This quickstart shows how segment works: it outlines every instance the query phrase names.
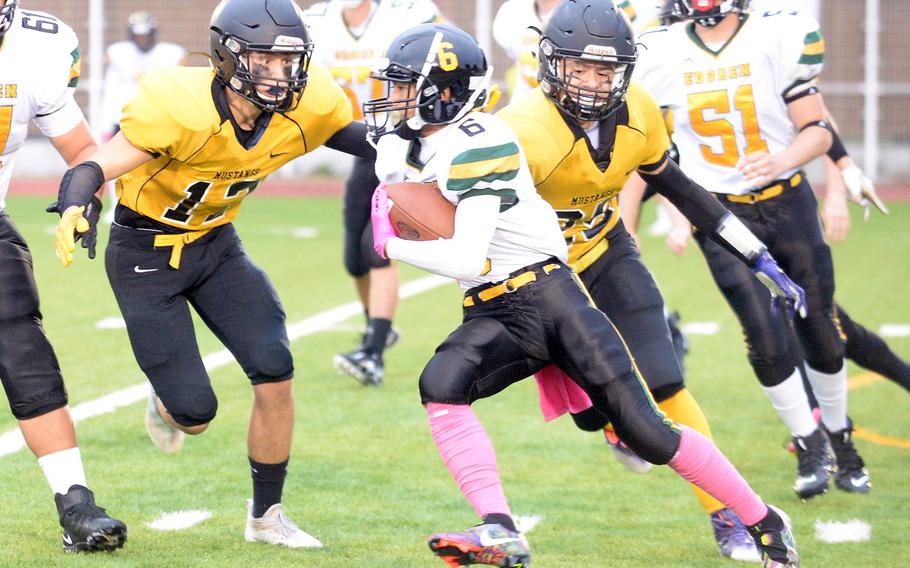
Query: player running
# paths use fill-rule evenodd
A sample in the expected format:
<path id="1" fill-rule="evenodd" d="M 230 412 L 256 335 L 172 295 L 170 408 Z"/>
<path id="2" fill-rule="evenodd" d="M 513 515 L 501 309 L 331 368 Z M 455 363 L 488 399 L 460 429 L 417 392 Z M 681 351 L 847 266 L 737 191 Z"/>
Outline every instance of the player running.
<path id="1" fill-rule="evenodd" d="M 416 242 L 394 237 L 383 184 L 374 193 L 372 216 L 375 246 L 378 253 L 457 280 L 464 291 L 464 322 L 438 347 L 418 383 L 433 439 L 456 482 L 482 521 L 464 532 L 434 534 L 429 547 L 450 566 L 477 564 L 518 567 L 530 565 L 530 551 L 525 537 L 517 531 L 502 488 L 492 444 L 470 406 L 474 401 L 493 395 L 554 362 L 589 393 L 599 411 L 613 417 L 616 429 L 636 452 L 656 464 L 667 464 L 683 477 L 720 499 L 743 519 L 768 562 L 778 566 L 798 566 L 798 559 L 786 516 L 762 503 L 717 448 L 697 431 L 667 421 L 654 404 L 616 328 L 592 303 L 567 262 L 567 248 L 552 208 L 539 196 L 514 132 L 496 116 L 470 112 L 483 104 L 492 71 L 473 37 L 450 25 L 421 25 L 395 38 L 376 77 L 388 83 L 387 97 L 369 101 L 363 108 L 377 141 L 377 175 L 385 184 L 402 181 L 431 182 L 456 207 L 453 238 Z M 779 283 L 789 289 L 787 277 L 764 255 Z"/>
<path id="2" fill-rule="evenodd" d="M 135 98 L 126 106 L 120 132 L 86 161 L 68 171 L 61 182 L 56 246 L 63 265 L 72 263 L 74 233 L 88 228 L 82 211 L 105 180 L 116 178 L 119 200 L 105 260 L 108 277 L 127 326 L 135 357 L 153 387 L 146 422 L 152 440 L 164 451 L 176 451 L 186 434 L 201 434 L 215 417 L 218 403 L 196 343 L 190 304 L 239 362 L 253 386 L 254 397 L 248 437 L 248 454 L 253 483 L 253 499 L 249 500 L 245 539 L 296 548 L 322 546 L 318 540 L 300 529 L 284 514 L 281 502 L 295 418 L 291 382 L 294 372 L 282 305 L 267 275 L 251 261 L 232 224 L 242 202 L 266 176 L 291 160 L 322 145 L 367 157 L 376 155 L 365 139 L 366 126 L 352 122 L 350 102 L 325 68 L 309 64 L 313 46 L 298 7 L 290 0 L 224 0 L 216 7 L 210 25 L 212 69 L 175 67 L 146 75 Z"/>

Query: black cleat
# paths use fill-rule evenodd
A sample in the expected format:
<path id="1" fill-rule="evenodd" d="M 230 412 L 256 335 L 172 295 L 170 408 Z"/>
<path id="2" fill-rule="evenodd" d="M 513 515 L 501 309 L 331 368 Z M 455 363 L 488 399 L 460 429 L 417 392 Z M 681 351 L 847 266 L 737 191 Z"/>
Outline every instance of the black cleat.
<path id="1" fill-rule="evenodd" d="M 94 501 L 93 492 L 80 485 L 73 485 L 65 495 L 57 493 L 55 499 L 61 526 L 63 530 L 63 547 L 66 552 L 82 552 L 111 551 L 123 546 L 127 538 L 127 527 L 122 521 L 109 517 L 103 508 L 98 507 Z"/>
<path id="2" fill-rule="evenodd" d="M 827 437 L 819 426 L 811 435 L 803 437 L 794 437 L 793 442 L 796 449 L 798 464 L 798 473 L 794 487 L 794 490 L 801 499 L 807 499 L 827 492 L 829 479 L 832 468 L 832 454 Z"/>
<path id="3" fill-rule="evenodd" d="M 799 568 L 800 561 L 790 521 L 787 515 L 782 511 L 768 504 L 768 512 L 764 518 L 756 524 L 748 527 L 749 532 L 761 554 L 764 568 L 780 568 L 785 567 Z"/>
<path id="4" fill-rule="evenodd" d="M 846 492 L 867 494 L 871 488 L 871 482 L 863 460 L 859 455 L 852 441 L 852 433 L 853 429 L 852 422 L 848 422 L 848 426 L 843 430 L 836 432 L 825 431 L 833 449 L 837 465 L 835 476 L 835 484 L 837 488 Z"/>
<path id="5" fill-rule="evenodd" d="M 336 370 L 355 379 L 361 384 L 365 386 L 380 386 L 382 383 L 384 368 L 382 357 L 378 354 L 365 350 L 360 349 L 349 353 L 336 354 L 333 359 L 333 363 Z"/>

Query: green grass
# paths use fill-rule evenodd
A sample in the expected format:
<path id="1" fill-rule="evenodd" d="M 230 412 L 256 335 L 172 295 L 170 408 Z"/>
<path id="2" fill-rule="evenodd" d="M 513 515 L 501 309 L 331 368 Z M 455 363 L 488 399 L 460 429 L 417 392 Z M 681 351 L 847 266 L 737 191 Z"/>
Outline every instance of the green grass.
<path id="1" fill-rule="evenodd" d="M 424 538 L 437 530 L 459 530 L 477 521 L 449 476 L 432 444 L 417 393 L 417 377 L 435 347 L 460 321 L 459 293 L 453 284 L 403 301 L 397 323 L 404 337 L 387 355 L 387 376 L 382 389 L 366 389 L 332 371 L 331 355 L 355 345 L 356 331 L 326 331 L 295 341 L 297 424 L 284 504 L 291 517 L 327 545 L 319 551 L 291 551 L 243 542 L 244 500 L 251 492 L 244 443 L 252 389 L 235 363 L 213 371 L 212 379 L 220 401 L 219 415 L 205 435 L 188 440 L 180 455 L 159 454 L 144 434 L 141 403 L 78 424 L 78 434 L 90 481 L 101 504 L 130 525 L 129 543 L 115 554 L 71 558 L 61 553 L 53 500 L 32 455 L 26 451 L 0 458 L 0 506 L 5 518 L 0 534 L 0 566 L 404 566 L 442 566 L 427 550 Z M 708 520 L 685 485 L 665 467 L 640 477 L 626 471 L 614 460 L 599 436 L 577 432 L 567 417 L 546 425 L 538 412 L 534 381 L 525 381 L 475 406 L 495 443 L 507 493 L 515 513 L 542 515 L 543 522 L 530 534 L 536 567 L 734 566 L 716 553 Z M 765 499 L 784 508 L 792 516 L 805 567 L 910 566 L 905 536 L 910 530 L 909 450 L 858 442 L 875 482 L 872 494 L 862 497 L 836 492 L 801 504 L 792 493 L 795 459 L 783 450 L 786 433 L 752 376 L 734 318 L 714 287 L 696 250 L 680 260 L 666 253 L 659 238 L 645 238 L 645 252 L 671 307 L 682 312 L 684 322 L 717 321 L 723 331 L 715 336 L 692 336 L 688 383 L 710 419 L 717 441 Z M 54 219 L 41 211 L 46 199 L 15 197 L 7 207 L 32 246 L 47 332 L 56 347 L 73 405 L 142 381 L 124 330 L 95 330 L 96 320 L 119 315 L 100 258 L 90 263 L 80 249 L 74 266 L 66 270 L 57 266 L 48 230 Z M 272 276 L 292 323 L 356 298 L 341 265 L 340 203 L 334 199 L 252 199 L 245 206 L 238 226 L 250 254 Z M 856 226 L 848 243 L 835 247 L 839 299 L 856 320 L 876 330 L 881 323 L 910 321 L 910 232 L 910 204 L 894 203 L 891 216 Z M 858 425 L 893 438 L 910 439 L 906 391 L 883 381 L 851 392 L 851 414 Z M 873 524 L 871 543 L 830 545 L 814 539 L 814 520 L 845 520 L 861 518 Z M 163 511 L 211 509 L 213 518 L 189 530 L 163 533 L 146 526 Z M 294 226 L 318 226 L 318 238 L 297 240 L 285 234 Z M 199 324 L 199 342 L 204 355 L 223 347 Z M 890 339 L 890 345 L 910 359 L 910 338 Z M 16 427 L 9 412 L 1 412 L 0 433 Z M 401 270 L 406 281 L 423 275 L 407 266 Z"/>

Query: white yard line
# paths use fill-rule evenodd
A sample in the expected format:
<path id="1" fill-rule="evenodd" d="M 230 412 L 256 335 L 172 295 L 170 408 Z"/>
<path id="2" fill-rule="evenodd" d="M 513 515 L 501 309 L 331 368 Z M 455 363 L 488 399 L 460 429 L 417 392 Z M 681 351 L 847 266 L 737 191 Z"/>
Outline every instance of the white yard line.
<path id="1" fill-rule="evenodd" d="M 833 521 L 822 521 L 818 518 L 815 523 L 816 535 L 816 539 L 828 543 L 851 542 L 861 542 L 870 540 L 872 528 L 870 524 L 859 519 L 853 519 L 845 522 Z"/>
<path id="2" fill-rule="evenodd" d="M 885 337 L 910 337 L 910 325 L 906 324 L 895 324 L 883 324 L 880 328 L 880 334 Z"/>
<path id="3" fill-rule="evenodd" d="M 147 525 L 150 529 L 161 531 L 173 531 L 186 529 L 196 525 L 212 517 L 212 512 L 207 510 L 186 510 L 174 512 L 164 513 Z"/>
<path id="4" fill-rule="evenodd" d="M 147 398 L 149 386 L 146 380 L 128 387 L 111 393 L 96 399 L 79 404 L 70 409 L 75 423 L 111 412 Z M 303 320 L 287 326 L 288 334 L 291 341 L 323 330 L 338 324 L 351 317 L 362 313 L 363 308 L 359 302 L 351 302 L 319 313 Z M 452 281 L 441 276 L 428 276 L 402 285 L 399 294 L 402 299 L 420 294 Z M 26 446 L 20 431 L 16 428 L 0 435 L 0 457 L 18 452 Z M 211 371 L 234 361 L 233 357 L 227 349 L 204 356 L 203 362 L 207 371 Z"/>

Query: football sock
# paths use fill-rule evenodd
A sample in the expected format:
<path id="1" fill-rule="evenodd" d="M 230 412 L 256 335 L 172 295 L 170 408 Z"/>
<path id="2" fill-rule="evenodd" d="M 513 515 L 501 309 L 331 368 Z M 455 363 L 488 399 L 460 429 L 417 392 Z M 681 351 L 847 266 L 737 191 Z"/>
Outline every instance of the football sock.
<path id="1" fill-rule="evenodd" d="M 713 440 L 709 425 L 700 407 L 688 389 L 683 388 L 671 397 L 658 403 L 659 408 L 670 418 L 675 422 L 689 427 L 699 432 L 709 440 Z M 724 508 L 723 504 L 695 485 L 689 485 L 708 515 Z"/>
<path id="2" fill-rule="evenodd" d="M 804 390 L 806 393 L 810 407 L 814 409 L 817 409 L 819 405 L 815 397 L 805 369 L 805 362 L 802 362 L 798 368 L 803 386 Z"/>
<path id="3" fill-rule="evenodd" d="M 51 453 L 37 459 L 38 463 L 42 470 L 53 493 L 66 494 L 72 485 L 87 486 L 81 455 L 79 447 L 75 447 Z"/>
<path id="4" fill-rule="evenodd" d="M 829 432 L 838 432 L 847 427 L 847 373 L 845 362 L 839 371 L 833 374 L 825 373 L 812 369 L 810 365 L 806 364 L 806 371 L 821 410 L 822 421 Z"/>
<path id="5" fill-rule="evenodd" d="M 910 392 L 910 366 L 891 350 L 884 340 L 878 335 L 846 318 L 845 314 L 841 312 L 841 321 L 847 340 L 845 346 L 845 356 L 862 367 L 879 374 L 898 384 Z"/>
<path id="6" fill-rule="evenodd" d="M 498 524 L 512 531 L 519 532 L 511 516 L 504 514 L 492 513 L 483 517 L 483 524 Z"/>
<path id="7" fill-rule="evenodd" d="M 461 490 L 472 506 L 479 517 L 483 518 L 491 514 L 511 515 L 502 487 L 494 449 L 486 432 L 469 405 L 454 405 L 435 403 L 426 404 L 431 434 L 444 462 Z"/>
<path id="8" fill-rule="evenodd" d="M 770 400 L 773 407 L 777 412 L 779 416 L 792 435 L 802 437 L 807 436 L 816 430 L 817 426 L 813 418 L 812 413 L 799 371 L 795 367 L 793 373 L 781 383 L 770 387 L 762 385 L 763 390 Z M 817 397 L 818 391 L 815 391 Z"/>
<path id="9" fill-rule="evenodd" d="M 283 486 L 287 472 L 288 460 L 275 464 L 266 464 L 257 462 L 251 458 L 249 458 L 253 483 L 253 506 L 252 515 L 256 518 L 262 517 L 271 506 L 281 502 Z"/>
<path id="10" fill-rule="evenodd" d="M 392 321 L 388 319 L 378 318 L 370 318 L 367 326 L 367 330 L 363 345 L 364 349 L 372 353 L 382 354 L 385 348 L 387 338 L 391 331 Z"/>
<path id="11" fill-rule="evenodd" d="M 737 514 L 746 525 L 755 525 L 767 514 L 767 507 L 729 461 L 712 442 L 696 431 L 681 425 L 680 444 L 678 451 L 668 464 L 672 469 L 689 482 L 698 486 L 727 506 Z"/>

